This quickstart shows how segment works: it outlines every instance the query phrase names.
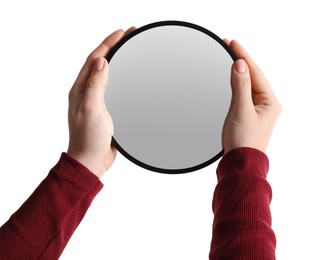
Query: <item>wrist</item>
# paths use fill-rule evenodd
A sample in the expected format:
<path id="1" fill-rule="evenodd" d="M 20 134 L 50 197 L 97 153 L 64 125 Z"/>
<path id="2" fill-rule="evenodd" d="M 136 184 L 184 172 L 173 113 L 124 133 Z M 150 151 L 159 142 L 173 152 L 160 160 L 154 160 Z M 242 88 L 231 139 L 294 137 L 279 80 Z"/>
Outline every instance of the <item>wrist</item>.
<path id="1" fill-rule="evenodd" d="M 99 178 L 101 178 L 106 170 L 104 166 L 96 160 L 90 156 L 83 154 L 76 153 L 69 150 L 67 152 L 68 155 L 83 165 L 87 168 L 95 175 Z"/>

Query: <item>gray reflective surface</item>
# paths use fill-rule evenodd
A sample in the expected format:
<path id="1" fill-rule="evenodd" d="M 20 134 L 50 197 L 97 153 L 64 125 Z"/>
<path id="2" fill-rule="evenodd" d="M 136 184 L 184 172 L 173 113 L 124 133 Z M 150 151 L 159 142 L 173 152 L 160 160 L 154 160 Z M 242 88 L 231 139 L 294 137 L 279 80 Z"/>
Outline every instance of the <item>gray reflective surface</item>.
<path id="1" fill-rule="evenodd" d="M 230 72 L 233 61 L 231 57 L 223 47 L 215 40 L 203 32 L 187 27 L 173 25 L 157 27 L 141 32 L 123 44 L 113 56 L 109 63 L 110 67 L 109 81 L 105 94 L 105 101 L 114 123 L 114 138 L 125 151 L 139 161 L 150 166 L 165 169 L 180 169 L 192 167 L 204 163 L 222 151 L 221 137 L 224 120 L 228 110 L 231 96 L 230 79 Z"/>

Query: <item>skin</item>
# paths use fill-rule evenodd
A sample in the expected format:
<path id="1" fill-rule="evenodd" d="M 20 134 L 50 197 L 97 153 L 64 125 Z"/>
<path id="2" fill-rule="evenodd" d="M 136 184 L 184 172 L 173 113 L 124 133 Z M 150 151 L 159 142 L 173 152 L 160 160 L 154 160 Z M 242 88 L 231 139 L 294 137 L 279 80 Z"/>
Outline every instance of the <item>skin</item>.
<path id="1" fill-rule="evenodd" d="M 100 178 L 103 176 L 104 172 L 108 170 L 114 161 L 116 156 L 116 152 L 115 148 L 111 147 L 111 141 L 114 130 L 112 119 L 106 108 L 103 98 L 107 84 L 109 71 L 107 62 L 105 58 L 113 46 L 126 35 L 137 28 L 131 27 L 125 32 L 121 30 L 116 31 L 106 38 L 88 57 L 69 93 L 69 107 L 68 111 L 69 133 L 69 144 L 67 153 L 85 166 L 92 172 Z M 232 66 L 231 84 L 232 88 L 232 99 L 228 114 L 224 124 L 222 136 L 222 144 L 226 153 L 234 149 L 242 147 L 251 147 L 259 150 L 265 152 L 276 121 L 281 111 L 281 105 L 277 100 L 268 82 L 259 68 L 239 43 L 234 40 L 232 41 L 224 40 L 236 54 L 238 59 Z"/>
<path id="2" fill-rule="evenodd" d="M 235 40 L 230 41 L 226 40 L 225 41 L 237 56 L 238 60 L 233 64 L 231 77 L 232 95 L 231 104 L 224 124 L 222 136 L 222 144 L 224 148 L 225 154 L 234 149 L 242 147 L 249 147 L 257 149 L 265 153 L 276 121 L 282 110 L 280 103 L 276 98 L 267 80 L 260 69 L 241 45 Z"/>
<path id="3" fill-rule="evenodd" d="M 115 148 L 111 147 L 111 141 L 114 129 L 112 119 L 106 108 L 104 101 L 104 95 L 108 80 L 108 64 L 105 58 L 113 46 L 126 35 L 136 29 L 132 27 L 125 32 L 119 29 L 110 35 L 89 55 L 78 76 L 69 93 L 69 107 L 68 112 L 69 134 L 69 144 L 67 153 L 88 168 L 92 172 L 100 178 L 103 176 L 104 172 L 109 169 L 116 157 L 116 152 Z"/>

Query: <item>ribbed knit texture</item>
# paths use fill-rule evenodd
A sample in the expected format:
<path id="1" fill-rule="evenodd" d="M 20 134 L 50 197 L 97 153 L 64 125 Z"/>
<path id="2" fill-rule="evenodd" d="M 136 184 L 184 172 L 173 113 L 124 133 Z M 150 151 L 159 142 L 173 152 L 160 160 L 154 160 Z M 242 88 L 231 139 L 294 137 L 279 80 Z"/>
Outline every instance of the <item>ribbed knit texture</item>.
<path id="1" fill-rule="evenodd" d="M 210 253 L 210 259 L 275 259 L 276 238 L 274 233 L 271 228 L 271 215 L 269 206 L 272 198 L 272 191 L 270 186 L 266 179 L 269 167 L 269 162 L 267 157 L 264 153 L 252 148 L 240 148 L 229 152 L 223 157 L 218 166 L 217 173 L 218 183 L 214 193 L 213 202 L 214 221 L 213 224 L 213 234 Z"/>
<path id="2" fill-rule="evenodd" d="M 70 238 L 84 216 L 94 198 L 103 186 L 99 179 L 85 167 L 63 152 L 59 161 L 29 198 L 11 217 L 0 229 L 0 259 L 47 259 L 51 260 L 58 259 Z M 251 148 L 239 148 L 226 154 L 219 163 L 217 171 L 218 183 L 214 193 L 213 204 L 214 219 L 213 226 L 213 234 L 209 259 L 275 259 L 275 249 L 276 243 L 275 236 L 271 228 L 271 217 L 269 205 L 271 200 L 272 194 L 270 186 L 266 180 L 269 164 L 266 154 Z"/>
<path id="3" fill-rule="evenodd" d="M 47 177 L 41 183 L 33 193 L 26 201 L 11 217 L 0 229 L 0 259 L 12 259 L 16 260 L 21 259 L 58 259 L 70 238 L 84 216 L 93 199 L 103 186 L 96 175 L 92 173 L 85 167 L 65 153 L 62 153 L 60 160 L 51 170 Z"/>

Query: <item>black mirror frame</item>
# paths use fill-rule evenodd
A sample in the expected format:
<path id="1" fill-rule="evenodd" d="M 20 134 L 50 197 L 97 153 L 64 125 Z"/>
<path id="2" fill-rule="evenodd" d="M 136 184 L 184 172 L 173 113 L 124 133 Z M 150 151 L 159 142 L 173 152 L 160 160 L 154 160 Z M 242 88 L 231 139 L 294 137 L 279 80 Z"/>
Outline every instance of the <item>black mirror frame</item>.
<path id="1" fill-rule="evenodd" d="M 120 47 L 133 37 L 144 31 L 154 28 L 162 26 L 179 26 L 188 27 L 202 32 L 213 38 L 215 40 L 226 50 L 233 60 L 235 62 L 237 58 L 232 50 L 226 45 L 224 41 L 215 34 L 205 28 L 192 23 L 181 21 L 171 20 L 166 21 L 162 21 L 148 24 L 137 29 L 127 35 L 118 42 L 112 49 L 108 54 L 106 58 L 109 63 L 113 57 Z M 165 169 L 152 166 L 144 163 L 138 160 L 125 151 L 113 136 L 112 138 L 112 145 L 124 156 L 129 160 L 139 166 L 151 171 L 162 173 L 171 174 L 178 174 L 192 172 L 203 168 L 213 163 L 220 158 L 221 158 L 224 152 L 224 149 L 216 155 L 210 159 L 203 163 L 191 167 L 179 169 Z"/>

